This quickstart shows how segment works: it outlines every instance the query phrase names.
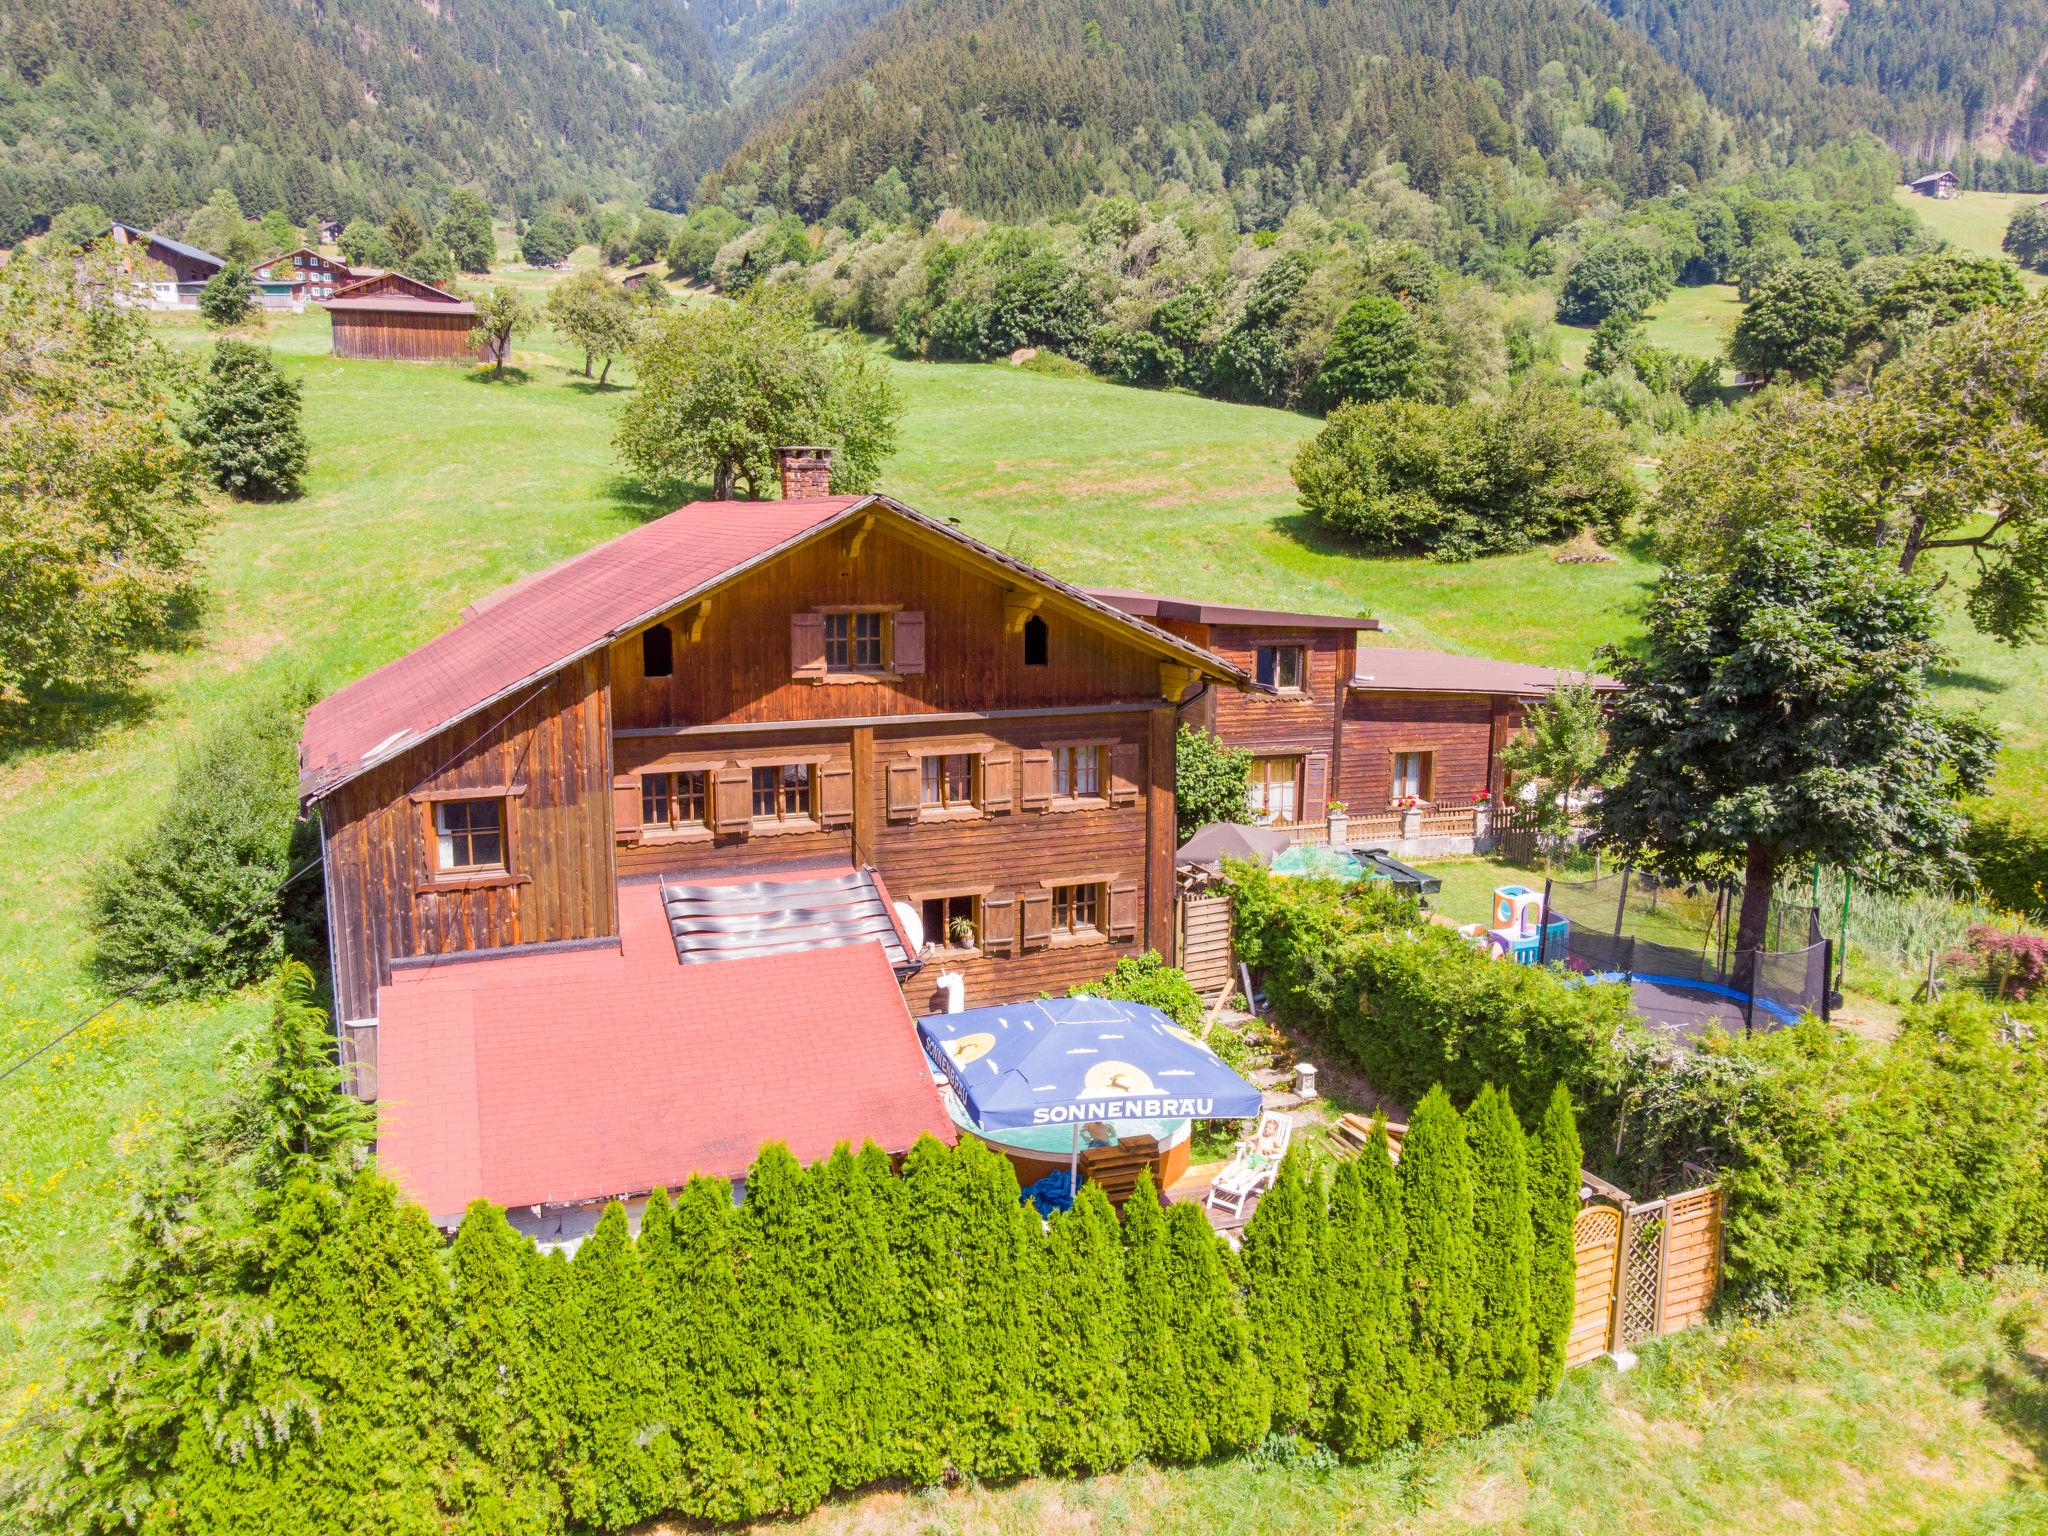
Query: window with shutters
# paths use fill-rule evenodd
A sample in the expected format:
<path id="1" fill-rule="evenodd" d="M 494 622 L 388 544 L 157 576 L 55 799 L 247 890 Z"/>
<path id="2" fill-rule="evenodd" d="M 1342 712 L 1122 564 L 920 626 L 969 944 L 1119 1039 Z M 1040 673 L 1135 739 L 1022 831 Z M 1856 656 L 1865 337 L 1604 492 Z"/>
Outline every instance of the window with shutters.
<path id="1" fill-rule="evenodd" d="M 920 807 L 923 812 L 972 811 L 979 807 L 976 793 L 977 759 L 975 754 L 962 752 L 924 756 L 920 762 Z"/>
<path id="2" fill-rule="evenodd" d="M 710 789 L 708 772 L 698 771 L 643 774 L 641 781 L 641 826 L 649 833 L 696 831 L 710 827 Z"/>
<path id="3" fill-rule="evenodd" d="M 925 898 L 920 904 L 925 956 L 977 954 L 980 929 L 979 897 L 969 894 Z"/>
<path id="4" fill-rule="evenodd" d="M 751 772 L 752 816 L 756 825 L 814 821 L 813 796 L 813 767 L 807 763 L 752 767 Z"/>
<path id="5" fill-rule="evenodd" d="M 880 610 L 829 612 L 824 617 L 825 668 L 828 673 L 879 672 L 886 669 L 885 636 L 886 614 Z"/>
<path id="6" fill-rule="evenodd" d="M 1102 936 L 1101 923 L 1101 885 L 1092 883 L 1054 886 L 1051 893 L 1051 934 L 1054 942 L 1086 940 Z"/>
<path id="7" fill-rule="evenodd" d="M 505 870 L 504 800 L 495 798 L 443 800 L 434 806 L 437 873 L 462 873 Z"/>
<path id="8" fill-rule="evenodd" d="M 1256 678 L 1259 683 L 1286 692 L 1302 692 L 1305 688 L 1304 648 L 1298 645 L 1258 646 L 1256 653 Z"/>
<path id="9" fill-rule="evenodd" d="M 1099 745 L 1065 745 L 1052 748 L 1053 794 L 1056 800 L 1083 801 L 1101 800 L 1104 796 L 1106 747 Z"/>
<path id="10" fill-rule="evenodd" d="M 667 678 L 673 675 L 673 632 L 664 624 L 657 624 L 642 633 L 643 658 L 642 675 L 647 678 Z"/>

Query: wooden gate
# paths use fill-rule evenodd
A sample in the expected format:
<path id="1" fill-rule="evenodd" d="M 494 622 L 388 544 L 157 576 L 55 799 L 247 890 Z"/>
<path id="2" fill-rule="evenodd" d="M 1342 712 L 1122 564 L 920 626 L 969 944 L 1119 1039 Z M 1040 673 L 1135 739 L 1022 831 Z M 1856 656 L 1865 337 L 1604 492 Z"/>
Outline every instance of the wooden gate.
<path id="1" fill-rule="evenodd" d="M 1223 895 L 1187 895 L 1181 899 L 1180 965 L 1199 994 L 1210 1000 L 1234 981 L 1230 901 Z"/>
<path id="2" fill-rule="evenodd" d="M 1567 1365 L 1576 1365 L 1605 1352 L 1627 1348 L 1688 1327 L 1705 1316 L 1717 1292 L 1720 1267 L 1723 1195 L 1710 1185 L 1648 1203 L 1587 1203 L 1575 1223 L 1576 1283 L 1573 1323 L 1567 1349 Z"/>

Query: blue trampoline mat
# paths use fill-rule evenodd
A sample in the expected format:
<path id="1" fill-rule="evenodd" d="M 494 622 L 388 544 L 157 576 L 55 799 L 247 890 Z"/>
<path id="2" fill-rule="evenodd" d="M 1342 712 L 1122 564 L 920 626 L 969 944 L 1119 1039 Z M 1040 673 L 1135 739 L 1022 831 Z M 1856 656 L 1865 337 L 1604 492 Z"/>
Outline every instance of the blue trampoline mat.
<path id="1" fill-rule="evenodd" d="M 1766 998 L 1755 998 L 1729 986 L 1697 979 L 1650 973 L 1603 972 L 1584 974 L 1585 981 L 1629 984 L 1632 992 L 1641 987 L 1672 994 L 1680 998 L 1690 995 L 1731 1006 L 1729 1011 L 1738 1016 L 1745 1005 L 1753 1004 L 1755 1009 L 1768 1014 L 1782 1025 L 1796 1024 L 1800 1016 L 1797 1011 Z"/>

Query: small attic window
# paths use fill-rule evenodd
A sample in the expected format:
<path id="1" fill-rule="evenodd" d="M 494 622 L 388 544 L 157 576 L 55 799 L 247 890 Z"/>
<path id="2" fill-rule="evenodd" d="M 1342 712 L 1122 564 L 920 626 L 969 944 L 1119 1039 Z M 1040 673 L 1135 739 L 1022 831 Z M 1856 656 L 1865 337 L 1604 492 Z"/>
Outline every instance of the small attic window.
<path id="1" fill-rule="evenodd" d="M 658 624 L 644 631 L 642 635 L 643 660 L 642 671 L 646 678 L 666 678 L 673 674 L 673 650 L 672 633 L 665 624 Z"/>
<path id="2" fill-rule="evenodd" d="M 1034 614 L 1026 621 L 1023 632 L 1025 665 L 1042 667 L 1049 665 L 1049 632 L 1045 619 Z"/>

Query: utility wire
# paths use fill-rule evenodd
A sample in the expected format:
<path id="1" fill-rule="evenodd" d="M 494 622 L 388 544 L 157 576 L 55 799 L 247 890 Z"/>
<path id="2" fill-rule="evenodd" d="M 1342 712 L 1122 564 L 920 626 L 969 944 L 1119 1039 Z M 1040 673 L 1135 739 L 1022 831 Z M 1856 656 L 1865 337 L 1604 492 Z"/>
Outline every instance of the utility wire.
<path id="1" fill-rule="evenodd" d="M 132 984 L 19 1059 L 0 1071 L 0 1086 L 68 1039 L 160 979 L 207 940 L 216 938 L 250 912 L 258 903 L 273 900 L 323 861 L 318 855 L 284 877 L 277 885 L 166 960 L 156 971 Z M 549 684 L 543 680 L 478 735 L 459 747 L 442 763 L 417 779 L 406 791 L 407 796 L 451 766 L 460 757 L 483 743 Z M 526 753 L 522 751 L 520 761 L 523 766 Z"/>

